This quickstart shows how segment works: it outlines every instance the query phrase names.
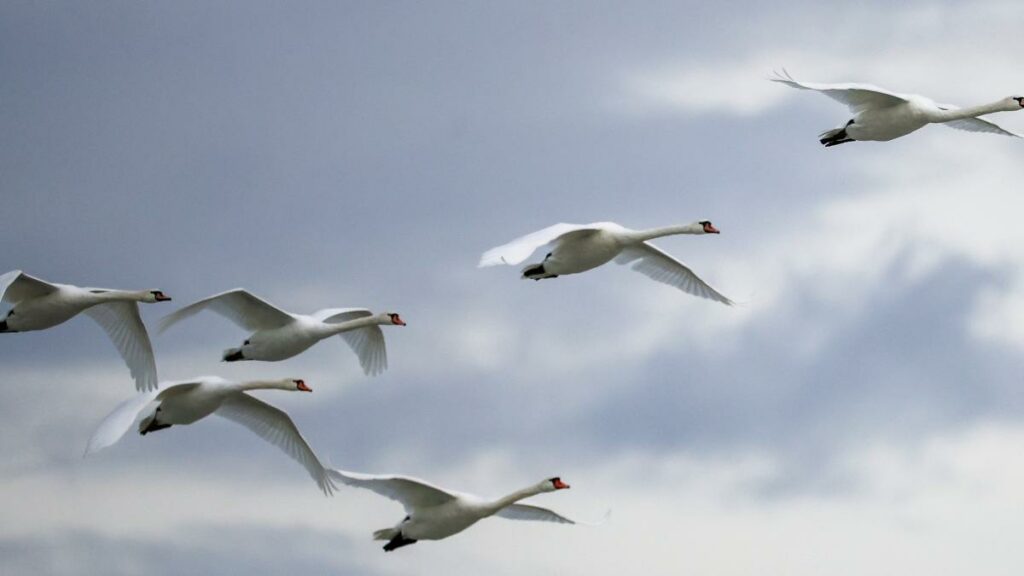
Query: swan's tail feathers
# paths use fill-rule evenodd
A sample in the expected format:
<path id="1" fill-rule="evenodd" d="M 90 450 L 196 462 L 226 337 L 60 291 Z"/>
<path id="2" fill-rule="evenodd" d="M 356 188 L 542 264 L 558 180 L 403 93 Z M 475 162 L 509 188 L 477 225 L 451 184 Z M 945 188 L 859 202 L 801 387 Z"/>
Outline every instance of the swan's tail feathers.
<path id="1" fill-rule="evenodd" d="M 89 440 L 85 452 L 86 456 L 116 443 L 131 427 L 134 422 L 157 396 L 158 391 L 154 390 L 134 396 L 120 403 L 102 422 Z M 151 419 L 155 417 L 155 411 L 151 410 L 145 419 Z"/>
<path id="2" fill-rule="evenodd" d="M 819 140 L 825 147 L 829 147 L 848 142 L 854 141 L 854 139 L 850 138 L 846 130 L 850 125 L 854 123 L 854 120 L 850 120 L 847 124 L 841 127 L 823 132 L 819 136 Z"/>
<path id="3" fill-rule="evenodd" d="M 528 279 L 539 280 L 547 278 L 556 278 L 558 275 L 551 274 L 546 271 L 543 263 L 539 264 L 535 264 L 525 267 L 522 271 L 522 279 Z"/>
<path id="4" fill-rule="evenodd" d="M 395 528 L 387 528 L 385 529 L 378 530 L 373 533 L 373 540 L 390 540 L 400 535 L 400 531 Z"/>

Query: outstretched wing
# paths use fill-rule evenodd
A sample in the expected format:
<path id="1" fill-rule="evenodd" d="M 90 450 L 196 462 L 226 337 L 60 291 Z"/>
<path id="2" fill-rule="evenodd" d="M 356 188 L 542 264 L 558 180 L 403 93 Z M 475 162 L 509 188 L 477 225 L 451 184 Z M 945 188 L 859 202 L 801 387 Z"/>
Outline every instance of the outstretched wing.
<path id="1" fill-rule="evenodd" d="M 525 504 L 513 504 L 499 511 L 496 515 L 507 519 L 552 522 L 577 525 L 596 526 L 602 524 L 612 513 L 608 510 L 600 522 L 586 522 L 570 519 L 546 508 Z"/>
<path id="2" fill-rule="evenodd" d="M 117 442 L 127 431 L 138 417 L 140 412 L 153 401 L 172 395 L 184 392 L 198 386 L 199 382 L 184 382 L 169 385 L 162 390 L 153 390 L 136 395 L 120 403 L 101 423 L 91 437 L 86 447 L 85 456 L 107 447 Z"/>
<path id="3" fill-rule="evenodd" d="M 801 82 L 794 79 L 785 69 L 781 74 L 776 71 L 776 77 L 769 79 L 772 81 L 782 83 L 794 88 L 818 91 L 831 98 L 845 105 L 855 114 L 870 108 L 883 108 L 908 102 L 907 97 L 889 91 L 869 84 L 851 83 L 830 84 Z"/>
<path id="4" fill-rule="evenodd" d="M 522 520 L 551 522 L 569 524 L 576 524 L 577 522 L 563 516 L 547 508 L 524 504 L 513 504 L 500 510 L 496 515 L 503 518 L 515 520 Z"/>
<path id="5" fill-rule="evenodd" d="M 393 500 L 397 501 L 403 505 L 407 513 L 416 508 L 425 508 L 439 505 L 454 499 L 456 495 L 436 486 L 415 478 L 397 475 L 372 475 L 333 469 L 328 469 L 328 474 L 333 478 L 347 485 L 367 489 Z"/>
<path id="6" fill-rule="evenodd" d="M 672 286 L 692 295 L 716 301 L 728 305 L 733 305 L 732 301 L 720 293 L 696 275 L 689 267 L 652 245 L 645 242 L 624 248 L 614 261 L 619 264 L 627 264 L 634 262 L 632 269 L 658 282 Z"/>
<path id="7" fill-rule="evenodd" d="M 339 335 L 348 345 L 358 357 L 363 371 L 366 375 L 375 376 L 387 370 L 387 361 L 386 346 L 383 332 L 379 326 L 371 325 L 339 333 Z M 313 314 L 314 318 L 330 324 L 340 324 L 367 317 L 372 316 L 372 312 L 368 309 L 358 308 L 338 308 L 321 310 Z"/>
<path id="8" fill-rule="evenodd" d="M 942 123 L 945 126 L 960 130 L 975 132 L 991 133 L 1013 137 L 1020 138 L 1024 136 L 1007 130 L 992 122 L 979 118 L 964 118 L 966 119 L 955 120 Z M 945 108 L 949 105 L 942 105 Z"/>
<path id="9" fill-rule="evenodd" d="M 100 325 L 114 344 L 130 370 L 131 375 L 136 383 L 136 388 L 141 391 L 156 389 L 158 383 L 156 367 L 151 342 L 146 329 L 141 319 L 137 303 L 130 301 L 116 301 L 96 305 L 84 310 L 86 314 Z"/>
<path id="10" fill-rule="evenodd" d="M 575 224 L 559 223 L 536 232 L 531 233 L 505 244 L 486 251 L 481 257 L 478 267 L 484 267 L 502 264 L 515 265 L 520 264 L 538 248 L 556 241 L 560 236 L 573 231 L 592 229 L 596 230 L 600 228 L 592 224 L 579 225 Z"/>
<path id="11" fill-rule="evenodd" d="M 57 290 L 56 286 L 28 275 L 19 270 L 14 270 L 0 276 L 0 300 L 8 301 L 15 304 L 25 299 L 42 296 Z"/>
<path id="12" fill-rule="evenodd" d="M 331 495 L 335 488 L 325 469 L 290 417 L 283 411 L 245 393 L 239 393 L 228 396 L 214 413 L 244 426 L 265 440 L 280 448 L 293 459 L 303 465 L 311 476 L 326 495 Z"/>
<path id="13" fill-rule="evenodd" d="M 294 320 L 291 315 L 243 289 L 238 288 L 205 298 L 178 310 L 162 319 L 160 325 L 160 334 L 180 321 L 208 308 L 230 320 L 239 326 L 250 331 L 266 330 L 280 327 Z"/>

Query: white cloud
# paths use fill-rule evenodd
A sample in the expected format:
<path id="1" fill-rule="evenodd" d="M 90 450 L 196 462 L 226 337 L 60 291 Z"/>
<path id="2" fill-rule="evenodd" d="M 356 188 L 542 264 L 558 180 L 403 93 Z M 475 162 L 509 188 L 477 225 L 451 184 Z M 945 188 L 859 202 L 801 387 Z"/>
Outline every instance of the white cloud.
<path id="1" fill-rule="evenodd" d="M 899 92 L 923 94 L 939 101 L 963 105 L 986 102 L 1023 91 L 1019 76 L 1012 73 L 1017 67 L 1018 22 L 1024 11 L 1018 3 L 990 3 L 937 7 L 925 5 L 887 6 L 885 20 L 880 22 L 872 7 L 862 9 L 852 6 L 838 12 L 831 7 L 810 10 L 799 20 L 792 20 L 792 14 L 767 17 L 758 27 L 767 30 L 793 30 L 792 35 L 777 38 L 767 47 L 763 42 L 710 47 L 709 51 L 660 63 L 635 63 L 620 74 L 618 90 L 609 108 L 631 114 L 726 114 L 744 117 L 761 114 L 786 100 L 834 108 L 835 125 L 845 119 L 843 107 L 820 96 L 800 92 L 767 81 L 774 71 L 786 68 L 798 79 L 816 82 L 863 82 L 877 85 Z M 844 38 L 860 27 L 866 27 L 871 35 L 869 47 L 863 37 Z M 840 29 L 820 26 L 822 18 L 836 18 L 847 24 Z M 1010 125 L 1022 126 L 1021 120 L 1014 118 Z M 823 123 L 822 130 L 833 126 Z"/>
<path id="2" fill-rule="evenodd" d="M 443 543 L 424 542 L 378 561 L 380 543 L 369 540 L 371 530 L 393 524 L 402 514 L 400 506 L 368 492 L 345 488 L 331 501 L 319 496 L 311 485 L 274 482 L 224 469 L 206 471 L 148 466 L 112 467 L 92 461 L 60 474 L 46 471 L 0 480 L 0 503 L 9 518 L 20 519 L 0 526 L 3 537 L 29 537 L 73 531 L 183 545 L 211 530 L 250 525 L 282 533 L 281 542 L 267 541 L 270 550 L 310 531 L 330 533 L 350 541 L 353 554 L 344 560 L 375 566 L 384 573 L 405 573 L 426 565 L 439 573 L 556 573 L 621 574 L 643 559 L 646 574 L 715 574 L 785 573 L 792 575 L 891 573 L 963 574 L 966 567 L 988 574 L 1015 574 L 1018 547 L 1014 538 L 1024 526 L 1017 512 L 1024 503 L 1019 487 L 1024 480 L 1024 467 L 1017 456 L 1024 447 L 1024 427 L 984 423 L 903 445 L 875 443 L 865 445 L 838 459 L 837 472 L 853 480 L 852 486 L 824 492 L 765 496 L 764 488 L 786 471 L 766 453 L 727 457 L 638 451 L 610 457 L 607 461 L 561 471 L 573 490 L 535 498 L 537 502 L 583 519 L 598 518 L 609 505 L 614 512 L 602 527 L 571 527 L 489 520 Z M 534 481 L 540 472 L 527 470 L 509 454 L 484 452 L 457 465 L 423 472 L 426 477 L 453 488 L 494 495 Z"/>

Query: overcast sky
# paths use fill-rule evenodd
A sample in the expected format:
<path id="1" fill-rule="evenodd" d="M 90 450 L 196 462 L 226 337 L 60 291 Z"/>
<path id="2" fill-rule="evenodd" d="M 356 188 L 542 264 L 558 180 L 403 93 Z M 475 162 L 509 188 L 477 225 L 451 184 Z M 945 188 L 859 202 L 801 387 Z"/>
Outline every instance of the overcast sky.
<path id="1" fill-rule="evenodd" d="M 384 554 L 370 534 L 401 519 L 401 507 L 366 491 L 347 489 L 324 499 L 300 466 L 238 425 L 215 418 L 141 438 L 133 433 L 107 451 L 82 460 L 85 441 L 105 414 L 134 390 L 126 368 L 97 325 L 81 317 L 48 331 L 4 336 L 0 353 L 0 565 L 4 574 L 469 574 L 708 575 L 1019 574 L 1024 502 L 1024 359 L 1024 244 L 1021 141 L 931 126 L 898 141 L 821 148 L 815 135 L 848 120 L 847 110 L 822 96 L 767 82 L 774 68 L 813 82 L 861 81 L 965 106 L 1024 92 L 1021 70 L 1021 2 L 708 3 L 710 2 L 8 3 L 0 4 L 0 273 L 16 268 L 58 283 L 167 291 L 175 302 L 142 307 L 148 323 L 192 300 L 240 285 L 295 313 L 348 305 L 402 313 L 408 327 L 385 327 L 391 369 L 371 380 L 342 342 L 325 341 L 299 357 L 279 363 L 219 363 L 220 353 L 247 335 L 218 315 L 199 315 L 154 340 L 161 380 L 213 374 L 232 379 L 302 377 L 315 394 L 259 394 L 290 413 L 323 460 L 349 470 L 413 474 L 455 489 L 496 496 L 559 474 L 574 488 L 534 500 L 580 519 L 612 518 L 599 528 L 487 520 L 461 535 Z M 524 283 L 512 267 L 476 269 L 481 251 L 552 223 L 611 220 L 636 229 L 690 222 L 710 218 L 723 234 L 657 241 L 740 305 L 732 308 L 696 299 L 613 264 L 584 275 Z M 1009 129 L 1024 133 L 1024 114 L 991 117 Z"/>

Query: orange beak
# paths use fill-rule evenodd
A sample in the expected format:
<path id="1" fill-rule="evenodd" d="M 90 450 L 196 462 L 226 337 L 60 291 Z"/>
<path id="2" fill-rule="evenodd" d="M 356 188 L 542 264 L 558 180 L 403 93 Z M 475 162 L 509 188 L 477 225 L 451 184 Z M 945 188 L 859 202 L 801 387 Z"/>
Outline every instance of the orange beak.
<path id="1" fill-rule="evenodd" d="M 557 480 L 554 480 L 553 485 L 556 489 L 568 489 L 571 487 L 570 486 L 559 479 L 555 479 Z"/>
<path id="2" fill-rule="evenodd" d="M 298 390 L 308 392 L 312 392 L 313 390 L 311 388 L 307 386 L 303 380 L 296 380 L 296 385 Z"/>
<path id="3" fill-rule="evenodd" d="M 397 325 L 402 326 L 406 326 L 406 322 L 404 321 L 396 314 L 393 320 L 394 324 Z"/>
<path id="4" fill-rule="evenodd" d="M 709 223 L 704 226 L 704 229 L 705 233 L 710 233 L 717 234 L 721 232 L 713 226 L 713 225 Z"/>
<path id="5" fill-rule="evenodd" d="M 167 296 L 162 293 L 158 294 L 155 298 L 157 302 L 167 301 L 171 301 L 172 299 L 171 297 Z"/>

